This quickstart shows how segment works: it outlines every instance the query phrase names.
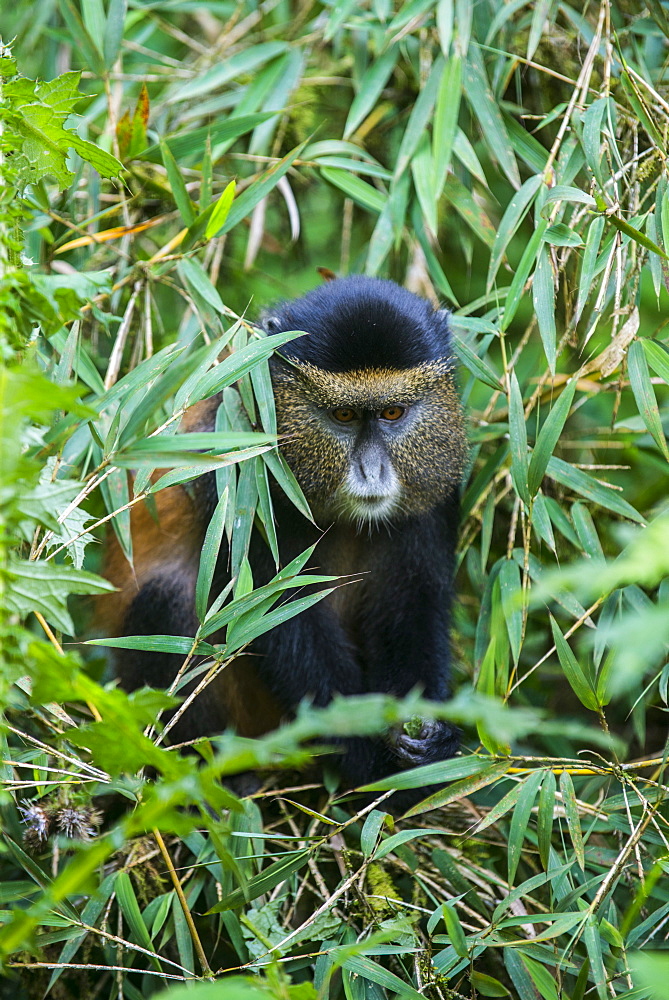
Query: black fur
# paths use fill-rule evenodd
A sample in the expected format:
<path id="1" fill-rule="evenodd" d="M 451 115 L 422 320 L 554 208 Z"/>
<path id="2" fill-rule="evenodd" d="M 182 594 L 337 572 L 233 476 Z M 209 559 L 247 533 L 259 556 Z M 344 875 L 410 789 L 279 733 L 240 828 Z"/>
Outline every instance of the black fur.
<path id="1" fill-rule="evenodd" d="M 318 706 L 328 705 L 334 694 L 354 695 L 380 691 L 402 698 L 418 685 L 426 698 L 439 702 L 449 697 L 450 629 L 453 566 L 458 518 L 458 499 L 455 495 L 427 516 L 405 520 L 396 526 L 365 529 L 360 538 L 359 566 L 367 568 L 359 582 L 350 584 L 352 610 L 341 617 L 324 601 L 259 638 L 253 646 L 260 654 L 257 671 L 289 715 L 306 695 Z M 452 757 L 459 749 L 459 731 L 449 723 L 437 722 L 412 744 L 399 733 L 373 739 L 344 739 L 338 763 L 346 788 L 366 784 L 408 766 L 413 767 Z M 277 497 L 280 542 L 289 541 L 284 558 L 287 562 L 319 538 L 321 534 Z M 314 559 L 319 572 L 329 575 L 339 570 L 338 550 L 351 526 L 335 524 L 319 542 Z M 266 549 L 258 539 L 252 550 L 252 561 L 263 582 L 272 573 Z M 402 798 L 402 804 L 428 794 L 427 789 Z"/>
<path id="2" fill-rule="evenodd" d="M 361 527 L 343 518 L 316 528 L 277 490 L 274 497 L 281 559 L 284 565 L 315 542 L 319 542 L 313 562 L 323 574 L 360 573 L 360 581 L 346 588 L 346 597 L 322 602 L 256 640 L 253 645 L 256 674 L 288 717 L 305 697 L 324 707 L 335 694 L 352 695 L 382 691 L 401 697 L 418 685 L 426 698 L 440 702 L 448 697 L 450 666 L 449 636 L 459 502 L 457 482 L 462 461 L 454 451 L 447 482 L 429 512 L 368 522 Z M 408 369 L 450 357 L 451 349 L 446 314 L 391 282 L 357 276 L 334 281 L 270 312 L 263 322 L 269 332 L 298 329 L 310 334 L 283 347 L 281 354 L 334 373 L 364 369 Z M 341 740 L 340 768 L 348 788 L 367 783 L 407 766 L 416 766 L 451 757 L 458 749 L 458 731 L 448 723 L 428 723 L 416 739 L 401 732 L 373 739 Z M 155 583 L 145 586 L 130 608 L 124 632 L 194 634 L 193 591 L 162 579 L 158 568 Z M 177 665 L 156 654 L 130 653 L 121 674 L 126 687 L 146 682 L 167 687 Z M 234 722 L 218 707 L 218 719 L 212 721 L 205 692 L 187 722 L 190 737 L 209 734 Z M 256 532 L 251 545 L 250 560 L 256 587 L 267 582 L 276 572 L 268 548 Z M 229 578 L 226 553 L 219 558 L 214 590 L 217 594 Z M 209 518 L 215 500 L 204 487 L 198 491 L 204 519 Z M 454 438 L 463 431 L 458 410 L 453 418 Z M 442 451 L 437 458 L 447 467 L 451 454 Z M 417 424 L 420 435 L 430 433 Z"/>
<path id="3" fill-rule="evenodd" d="M 296 339 L 283 347 L 280 352 L 284 356 L 308 362 L 327 371 L 338 372 L 376 368 L 410 369 L 423 363 L 448 357 L 452 353 L 446 313 L 435 311 L 429 303 L 390 281 L 356 275 L 329 282 L 311 291 L 301 298 L 281 305 L 266 316 L 265 325 L 271 333 L 304 330 L 311 336 Z"/>

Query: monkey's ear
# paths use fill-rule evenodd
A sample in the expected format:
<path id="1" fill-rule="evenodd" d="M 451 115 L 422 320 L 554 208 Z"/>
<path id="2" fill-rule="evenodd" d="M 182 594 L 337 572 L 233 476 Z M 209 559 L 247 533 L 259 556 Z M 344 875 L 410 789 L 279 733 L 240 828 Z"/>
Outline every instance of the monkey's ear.
<path id="1" fill-rule="evenodd" d="M 261 327 L 269 334 L 273 334 L 281 331 L 281 327 L 282 325 L 280 317 L 271 315 L 267 315 L 261 318 Z"/>

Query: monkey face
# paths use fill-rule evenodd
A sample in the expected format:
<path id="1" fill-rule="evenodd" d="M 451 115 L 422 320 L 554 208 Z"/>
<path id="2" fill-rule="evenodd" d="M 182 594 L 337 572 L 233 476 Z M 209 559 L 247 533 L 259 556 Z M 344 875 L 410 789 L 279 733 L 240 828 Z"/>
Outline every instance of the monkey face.
<path id="1" fill-rule="evenodd" d="M 430 362 L 405 370 L 375 369 L 341 372 L 324 371 L 304 361 L 274 362 L 273 377 L 281 448 L 317 518 L 324 521 L 347 520 L 361 525 L 397 520 L 429 511 L 457 487 L 464 463 L 465 441 L 460 408 L 448 361 Z"/>

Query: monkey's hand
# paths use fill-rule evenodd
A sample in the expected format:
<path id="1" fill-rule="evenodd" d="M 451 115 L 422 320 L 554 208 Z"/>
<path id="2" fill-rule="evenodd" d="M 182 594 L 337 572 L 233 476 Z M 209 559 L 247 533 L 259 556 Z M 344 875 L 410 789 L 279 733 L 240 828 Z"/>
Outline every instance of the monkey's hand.
<path id="1" fill-rule="evenodd" d="M 416 767 L 452 757 L 457 752 L 459 745 L 459 730 L 448 722 L 437 720 L 424 720 L 419 735 L 411 736 L 402 729 L 395 729 L 390 734 L 391 745 L 403 768 Z"/>

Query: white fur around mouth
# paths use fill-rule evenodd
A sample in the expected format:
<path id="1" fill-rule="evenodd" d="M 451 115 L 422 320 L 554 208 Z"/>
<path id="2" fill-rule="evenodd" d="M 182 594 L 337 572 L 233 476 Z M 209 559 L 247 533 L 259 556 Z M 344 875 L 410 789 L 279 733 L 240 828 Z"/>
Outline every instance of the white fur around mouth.
<path id="1" fill-rule="evenodd" d="M 350 519 L 362 523 L 373 523 L 387 520 L 397 508 L 398 497 L 396 495 L 390 496 L 372 496 L 364 497 L 347 495 L 343 497 L 342 507 L 345 513 Z"/>

